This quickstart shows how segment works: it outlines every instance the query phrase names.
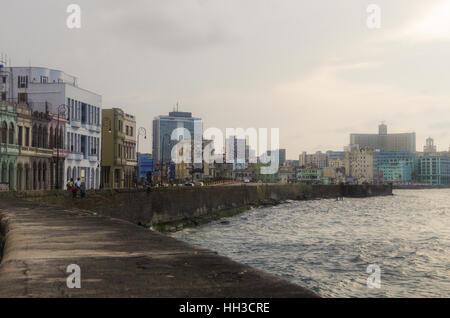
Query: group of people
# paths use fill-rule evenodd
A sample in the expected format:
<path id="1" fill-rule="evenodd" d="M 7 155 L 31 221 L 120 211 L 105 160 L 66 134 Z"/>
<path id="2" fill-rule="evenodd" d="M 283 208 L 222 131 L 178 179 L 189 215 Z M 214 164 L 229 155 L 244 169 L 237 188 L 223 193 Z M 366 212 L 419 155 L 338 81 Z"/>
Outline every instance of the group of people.
<path id="1" fill-rule="evenodd" d="M 77 196 L 78 190 L 80 193 L 80 197 L 85 197 L 85 194 L 84 183 L 82 183 L 80 178 L 79 176 L 75 182 L 74 181 L 72 177 L 67 183 L 67 189 L 68 191 L 72 191 L 73 198 L 76 198 Z"/>

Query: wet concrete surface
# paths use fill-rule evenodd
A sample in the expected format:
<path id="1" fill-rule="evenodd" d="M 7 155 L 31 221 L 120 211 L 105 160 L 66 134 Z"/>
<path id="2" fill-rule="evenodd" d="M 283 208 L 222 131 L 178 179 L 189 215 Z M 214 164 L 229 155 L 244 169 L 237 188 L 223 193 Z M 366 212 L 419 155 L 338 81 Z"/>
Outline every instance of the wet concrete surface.
<path id="1" fill-rule="evenodd" d="M 5 234 L 5 243 L 2 261 L 0 265 L 0 297 L 157 297 L 206 298 L 217 297 L 232 298 L 251 297 L 255 298 L 318 297 L 313 292 L 276 277 L 218 255 L 212 251 L 195 247 L 188 244 L 138 226 L 126 221 L 99 216 L 89 211 L 71 210 L 43 205 L 38 203 L 13 199 L 0 199 L 0 217 L 2 230 Z M 66 282 L 68 276 L 67 267 L 71 264 L 78 264 L 81 270 L 81 289 L 68 289 Z"/>

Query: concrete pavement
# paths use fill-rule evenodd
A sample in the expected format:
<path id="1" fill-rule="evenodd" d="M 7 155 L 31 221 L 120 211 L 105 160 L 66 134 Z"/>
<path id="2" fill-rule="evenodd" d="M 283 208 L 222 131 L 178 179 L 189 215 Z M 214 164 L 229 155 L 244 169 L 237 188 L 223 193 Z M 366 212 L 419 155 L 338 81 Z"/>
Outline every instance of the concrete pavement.
<path id="1" fill-rule="evenodd" d="M 2 232 L 6 232 L 6 242 L 0 269 L 0 297 L 181 297 L 185 298 L 210 297 L 318 297 L 314 293 L 276 277 L 218 255 L 214 252 L 199 248 L 121 220 L 98 216 L 93 212 L 45 206 L 38 203 L 11 199 L 0 199 L 0 215 Z M 69 289 L 66 284 L 66 279 L 70 274 L 66 270 L 69 264 L 78 264 L 81 269 L 81 289 Z"/>

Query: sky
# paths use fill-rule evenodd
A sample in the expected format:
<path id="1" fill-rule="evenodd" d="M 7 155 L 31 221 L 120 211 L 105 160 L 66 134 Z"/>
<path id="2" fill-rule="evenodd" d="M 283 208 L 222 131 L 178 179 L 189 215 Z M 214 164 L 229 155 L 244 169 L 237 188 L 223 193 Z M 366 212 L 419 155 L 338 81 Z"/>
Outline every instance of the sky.
<path id="1" fill-rule="evenodd" d="M 180 111 L 188 111 L 204 120 L 204 128 L 280 128 L 280 148 L 287 148 L 287 159 L 297 159 L 301 151 L 340 150 L 349 143 L 349 133 L 376 133 L 379 122 L 386 122 L 389 132 L 417 132 L 417 150 L 421 151 L 427 137 L 433 137 L 440 151 L 449 150 L 450 143 L 450 0 L 314 0 L 135 0 L 131 1 L 105 0 L 41 0 L 37 1 L 2 0 L 0 7 L 0 52 L 8 54 L 13 66 L 38 66 L 59 69 L 77 77 L 79 86 L 102 95 L 104 108 L 119 107 L 137 116 L 137 126 L 147 128 L 148 137 L 141 145 L 141 152 L 151 152 L 151 130 L 153 117 L 171 112 L 178 101 Z M 68 6 L 73 3 L 81 7 L 81 29 L 69 29 L 66 24 Z M 380 28 L 372 29 L 367 27 L 368 4 L 377 4 L 381 9 Z"/>

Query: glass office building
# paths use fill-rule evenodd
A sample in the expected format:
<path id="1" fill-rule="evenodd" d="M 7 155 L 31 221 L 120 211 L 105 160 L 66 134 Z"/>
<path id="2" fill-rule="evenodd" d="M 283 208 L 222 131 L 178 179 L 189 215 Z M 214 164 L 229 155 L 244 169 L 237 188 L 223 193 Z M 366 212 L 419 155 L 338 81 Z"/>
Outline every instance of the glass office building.
<path id="1" fill-rule="evenodd" d="M 198 118 L 192 117 L 192 113 L 186 112 L 180 112 L 170 112 L 168 116 L 164 116 L 164 115 L 156 117 L 153 121 L 153 160 L 160 162 L 171 162 L 171 154 L 173 146 L 177 144 L 181 140 L 191 140 L 193 146 L 194 137 L 199 138 L 201 148 L 202 143 L 203 127 L 202 119 Z M 178 136 L 178 140 L 172 140 L 172 135 L 176 128 L 184 128 L 184 132 L 182 136 Z"/>

